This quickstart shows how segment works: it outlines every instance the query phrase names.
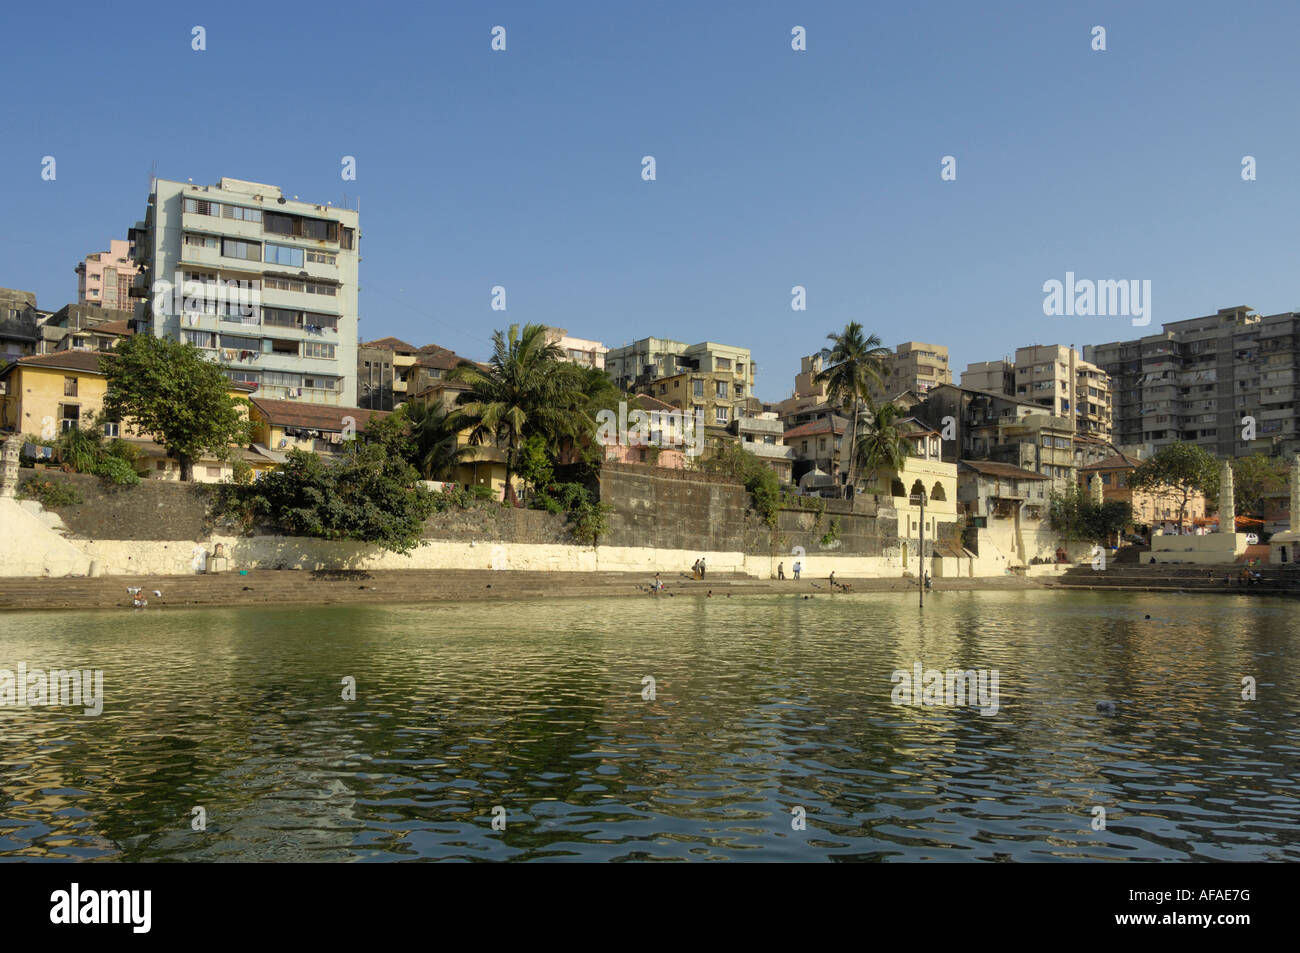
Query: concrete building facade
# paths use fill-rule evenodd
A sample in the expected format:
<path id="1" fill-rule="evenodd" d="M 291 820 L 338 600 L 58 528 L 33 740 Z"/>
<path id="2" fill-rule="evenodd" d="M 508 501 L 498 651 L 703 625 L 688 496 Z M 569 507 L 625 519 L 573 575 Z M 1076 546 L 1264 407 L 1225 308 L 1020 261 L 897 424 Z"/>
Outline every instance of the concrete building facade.
<path id="1" fill-rule="evenodd" d="M 221 365 L 230 379 L 252 385 L 260 396 L 347 407 L 357 404 L 357 290 L 360 236 L 357 211 L 289 199 L 275 186 L 224 178 L 211 187 L 156 179 L 144 220 L 129 232 L 142 270 L 133 283 L 132 294 L 136 298 L 135 329 L 192 343 Z"/>
<path id="2" fill-rule="evenodd" d="M 93 253 L 77 264 L 75 271 L 78 277 L 78 304 L 122 310 L 131 310 L 133 303 L 130 297 L 130 289 L 135 276 L 141 269 L 135 259 L 132 241 L 112 239 L 109 251 Z"/>

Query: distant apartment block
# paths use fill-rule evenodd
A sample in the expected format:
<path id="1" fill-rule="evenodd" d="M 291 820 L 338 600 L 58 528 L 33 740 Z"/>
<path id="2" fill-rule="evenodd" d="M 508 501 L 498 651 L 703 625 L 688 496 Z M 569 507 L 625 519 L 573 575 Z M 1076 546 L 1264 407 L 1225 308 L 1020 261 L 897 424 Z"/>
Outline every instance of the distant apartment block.
<path id="1" fill-rule="evenodd" d="M 130 289 L 135 275 L 139 273 L 140 267 L 134 259 L 134 252 L 130 241 L 113 239 L 109 251 L 90 254 L 75 267 L 78 278 L 78 304 L 117 309 L 131 310 L 133 305 L 130 295 Z"/>
<path id="2" fill-rule="evenodd" d="M 1119 444 L 1155 450 L 1173 442 L 1189 441 L 1222 458 L 1265 452 L 1288 453 L 1300 448 L 1296 424 L 1297 346 L 1300 318 L 1294 311 L 1262 317 L 1246 306 L 1236 306 L 1206 316 L 1164 324 L 1161 332 L 1140 338 L 1085 347 L 1085 356 L 1112 376 L 1116 395 L 1114 411 L 1114 440 Z"/>
<path id="3" fill-rule="evenodd" d="M 130 334 L 130 326 L 134 316 L 132 311 L 81 304 L 70 304 L 45 317 L 40 326 L 38 353 L 47 354 L 65 350 L 87 350 L 106 351 L 115 347 L 118 341 Z"/>
<path id="4" fill-rule="evenodd" d="M 36 293 L 14 289 L 0 288 L 0 361 L 13 361 L 21 357 L 39 353 L 40 332 L 39 328 L 43 315 L 36 307 Z"/>
<path id="5" fill-rule="evenodd" d="M 801 368 L 795 379 L 794 392 L 792 396 L 776 403 L 772 408 L 780 417 L 785 418 L 799 411 L 826 403 L 827 399 L 826 383 L 820 383 L 815 379 L 829 364 L 830 350 L 824 349 L 818 353 L 801 358 Z"/>
<path id="6" fill-rule="evenodd" d="M 888 399 L 909 390 L 922 397 L 932 388 L 939 385 L 952 383 L 952 374 L 949 365 L 948 349 L 944 346 L 910 341 L 898 345 L 890 356 L 885 359 L 883 392 L 872 394 L 877 399 Z"/>
<path id="7" fill-rule="evenodd" d="M 357 211 L 289 199 L 275 186 L 224 178 L 211 187 L 156 179 L 145 217 L 130 233 L 142 271 L 133 282 L 132 295 L 142 301 L 136 306 L 135 329 L 192 343 L 220 365 L 231 380 L 249 384 L 260 397 L 351 407 L 357 404 L 357 289 L 360 237 Z M 165 287 L 180 284 L 175 295 L 164 294 Z"/>
<path id="8" fill-rule="evenodd" d="M 547 328 L 547 341 L 557 344 L 563 353 L 561 360 L 584 367 L 602 370 L 606 370 L 606 357 L 610 349 L 601 342 L 569 336 L 567 329 Z"/>
<path id="9" fill-rule="evenodd" d="M 1110 441 L 1112 428 L 1112 404 L 1110 376 L 1101 368 L 1086 360 L 1072 347 L 1056 345 L 1034 345 L 1016 349 L 1015 360 L 979 362 L 968 365 L 961 377 L 961 387 L 993 393 L 1001 393 L 1040 405 L 1051 415 L 1072 422 L 1079 434 Z"/>
<path id="10" fill-rule="evenodd" d="M 643 391 L 663 399 L 663 395 L 649 388 L 650 383 L 689 372 L 722 373 L 739 388 L 741 397 L 753 397 L 756 371 L 749 348 L 706 342 L 690 345 L 677 341 L 650 337 L 616 348 L 610 348 L 605 356 L 605 370 L 618 387 L 626 391 Z"/>

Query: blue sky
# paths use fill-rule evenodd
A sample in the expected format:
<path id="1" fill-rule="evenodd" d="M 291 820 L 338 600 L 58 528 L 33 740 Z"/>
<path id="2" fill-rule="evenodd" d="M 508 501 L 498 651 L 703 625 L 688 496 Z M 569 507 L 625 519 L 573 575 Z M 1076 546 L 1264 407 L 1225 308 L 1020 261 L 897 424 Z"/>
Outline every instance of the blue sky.
<path id="1" fill-rule="evenodd" d="M 857 319 L 891 346 L 909 338 L 948 345 L 955 371 L 1033 343 L 1087 344 L 1132 337 L 1169 322 L 1244 303 L 1268 314 L 1300 307 L 1291 222 L 1300 181 L 1300 126 L 1296 122 L 1300 9 L 1296 4 L 1073 3 L 633 2 L 363 4 L 318 2 L 307 17 L 299 4 L 41 4 L 0 11 L 6 149 L 0 151 L 1 285 L 33 290 L 47 309 L 76 299 L 75 263 L 143 217 L 151 165 L 161 177 L 211 184 L 223 175 L 276 184 L 305 200 L 362 203 L 361 339 L 393 335 L 485 358 L 493 327 L 539 321 L 615 346 L 648 335 L 749 345 L 759 366 L 758 394 L 769 401 L 789 395 L 800 356 L 820 349 L 826 333 Z M 1088 279 L 1151 279 L 1153 325 L 1140 331 L 1124 317 L 1044 317 L 1042 283 L 1070 272 Z M 490 288 L 506 286 L 508 311 L 490 310 Z M 357 157 L 357 181 L 341 181 L 341 156 Z M 790 310 L 792 286 L 807 287 L 807 311 Z M 957 180 L 940 181 L 942 156 L 957 157 Z M 807 28 L 807 52 L 791 51 L 792 26 Z M 193 25 L 207 28 L 207 51 L 190 50 Z M 507 51 L 490 51 L 490 30 L 506 27 Z M 641 180 L 641 156 L 656 157 L 657 181 Z M 1241 180 L 1242 156 L 1256 157 L 1258 181 Z M 41 181 L 42 156 L 57 158 L 57 180 Z M 1106 27 L 1107 51 L 1091 50 L 1093 26 Z"/>

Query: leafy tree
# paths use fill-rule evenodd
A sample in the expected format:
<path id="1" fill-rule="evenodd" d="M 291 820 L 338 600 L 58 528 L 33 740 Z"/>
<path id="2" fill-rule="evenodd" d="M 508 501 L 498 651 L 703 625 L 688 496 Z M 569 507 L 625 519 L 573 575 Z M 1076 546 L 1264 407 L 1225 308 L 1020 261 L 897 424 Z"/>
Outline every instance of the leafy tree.
<path id="1" fill-rule="evenodd" d="M 885 402 L 878 405 L 868 405 L 861 417 L 861 428 L 857 442 L 857 459 L 865 471 L 871 474 L 871 481 L 875 482 L 878 472 L 882 467 L 898 471 L 902 469 L 911 448 L 898 423 L 902 415 L 900 409 L 893 403 Z"/>
<path id="2" fill-rule="evenodd" d="M 831 333 L 826 336 L 832 342 L 828 366 L 816 375 L 815 382 L 826 384 L 831 403 L 844 408 L 851 421 L 847 444 L 850 449 L 857 446 L 857 426 L 864 405 L 870 401 L 872 388 L 882 389 L 886 358 L 889 353 L 877 335 L 864 336 L 862 325 L 851 321 L 839 334 Z M 855 487 L 857 455 L 850 452 L 847 479 L 848 487 Z"/>
<path id="3" fill-rule="evenodd" d="M 195 346 L 150 334 L 136 334 L 121 341 L 113 353 L 99 359 L 109 385 L 102 413 L 109 419 L 123 420 L 167 449 L 167 455 L 179 462 L 181 480 L 192 480 L 193 461 L 207 452 L 225 460 L 232 444 L 244 446 L 251 441 L 251 426 L 242 410 L 248 407 L 247 401 L 229 396 L 230 383 L 217 364 L 206 360 Z"/>
<path id="4" fill-rule="evenodd" d="M 1215 457 L 1196 444 L 1180 442 L 1164 446 L 1150 459 L 1139 465 L 1130 476 L 1130 487 L 1168 498 L 1176 504 L 1180 529 L 1184 521 L 1187 508 L 1192 497 L 1202 493 L 1211 503 L 1219 488 L 1219 464 Z"/>
<path id="5" fill-rule="evenodd" d="M 398 553 L 408 553 L 420 544 L 424 520 L 434 512 L 434 495 L 417 485 L 418 473 L 406 461 L 381 444 L 350 441 L 339 461 L 325 461 L 320 455 L 295 449 L 288 452 L 285 464 L 253 484 L 224 484 L 223 509 L 243 514 L 249 521 L 262 520 L 288 535 L 368 542 Z"/>
<path id="6" fill-rule="evenodd" d="M 592 431 L 595 422 L 584 411 L 585 396 L 581 393 L 571 365 L 562 364 L 560 347 L 547 339 L 547 326 L 529 323 L 521 333 L 517 324 L 504 331 L 493 332 L 494 351 L 485 368 L 467 361 L 447 373 L 447 380 L 466 383 L 469 389 L 458 398 L 458 409 L 470 431 L 469 438 L 474 445 L 489 440 L 506 449 L 506 498 L 513 495 L 512 478 L 517 469 L 519 449 L 530 435 L 539 434 L 554 451 L 564 437 Z"/>
<path id="7" fill-rule="evenodd" d="M 526 441 L 521 449 L 518 465 L 519 475 L 537 491 L 546 487 L 554 480 L 554 469 L 547 451 L 545 439 L 541 435 L 535 434 Z"/>
<path id="8" fill-rule="evenodd" d="M 1232 464 L 1235 508 L 1239 515 L 1249 515 L 1262 516 L 1267 497 L 1287 490 L 1288 484 L 1289 468 L 1284 460 L 1258 453 L 1253 455 L 1235 459 Z"/>
<path id="9" fill-rule="evenodd" d="M 1052 491 L 1049 497 L 1049 522 L 1053 530 L 1065 539 L 1104 542 L 1122 533 L 1132 523 L 1132 509 L 1127 502 L 1115 500 L 1098 503 L 1081 487 L 1071 484 L 1062 492 Z"/>

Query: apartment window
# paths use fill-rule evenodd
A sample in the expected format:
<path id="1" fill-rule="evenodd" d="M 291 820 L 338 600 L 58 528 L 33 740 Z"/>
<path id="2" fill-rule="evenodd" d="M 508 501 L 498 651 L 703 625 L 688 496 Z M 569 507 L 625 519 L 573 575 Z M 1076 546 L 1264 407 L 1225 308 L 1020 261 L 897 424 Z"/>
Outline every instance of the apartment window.
<path id="1" fill-rule="evenodd" d="M 78 396 L 78 379 L 75 377 L 65 377 L 64 382 L 64 396 Z"/>
<path id="2" fill-rule="evenodd" d="M 719 398 L 727 398 L 728 394 L 728 384 L 724 381 L 718 381 L 716 384 L 716 396 Z"/>
<path id="3" fill-rule="evenodd" d="M 66 432 L 77 429 L 80 423 L 80 410 L 79 405 L 60 405 L 61 417 L 61 431 Z"/>
<path id="4" fill-rule="evenodd" d="M 244 260 L 261 261 L 261 243 L 240 241 L 231 239 L 222 239 L 222 257 L 236 258 Z"/>
<path id="5" fill-rule="evenodd" d="M 704 397 L 704 381 L 701 379 L 693 379 L 692 382 L 693 392 L 693 396 L 698 397 Z"/>
<path id="6" fill-rule="evenodd" d="M 313 342 L 308 341 L 302 343 L 302 357 L 335 360 L 336 345 L 331 343 Z"/>
<path id="7" fill-rule="evenodd" d="M 116 421 L 105 421 L 103 424 L 103 433 L 105 437 L 115 438 L 120 436 L 120 422 Z"/>
<path id="8" fill-rule="evenodd" d="M 262 213 L 260 210 L 230 205 L 223 206 L 223 216 L 230 219 L 243 221 L 256 222 L 262 222 Z"/>
<path id="9" fill-rule="evenodd" d="M 744 385 L 736 382 L 735 387 L 735 398 L 742 398 L 744 395 Z"/>
<path id="10" fill-rule="evenodd" d="M 353 250 L 355 242 L 355 229 L 345 226 L 342 230 L 341 247 L 346 250 Z"/>
<path id="11" fill-rule="evenodd" d="M 801 443 L 801 456 L 806 456 L 808 452 L 808 441 L 804 439 Z"/>
<path id="12" fill-rule="evenodd" d="M 302 223 L 302 235 L 307 238 L 322 240 L 331 240 L 335 238 L 337 225 L 333 222 L 303 218 Z"/>
<path id="13" fill-rule="evenodd" d="M 826 438 L 820 438 L 818 447 L 819 451 L 825 451 L 827 443 Z"/>
<path id="14" fill-rule="evenodd" d="M 182 340 L 195 346 L 201 348 L 212 349 L 216 347 L 216 334 L 212 332 L 202 331 L 182 330 Z"/>
<path id="15" fill-rule="evenodd" d="M 184 209 L 186 213 L 198 214 L 208 216 L 221 216 L 222 205 L 219 203 L 202 200 L 187 198 L 184 204 Z"/>
<path id="16" fill-rule="evenodd" d="M 303 289 L 306 293 L 313 294 L 334 296 L 338 293 L 336 286 L 318 283 L 306 282 Z"/>
<path id="17" fill-rule="evenodd" d="M 318 252 L 307 251 L 306 256 L 307 262 L 312 263 L 330 265 L 335 265 L 337 261 L 337 255 Z"/>
<path id="18" fill-rule="evenodd" d="M 205 466 L 206 475 L 210 478 L 219 478 L 222 474 L 222 469 L 218 466 Z"/>
<path id="19" fill-rule="evenodd" d="M 265 247 L 264 262 L 293 267 L 302 267 L 304 260 L 304 249 L 296 248 L 291 246 L 267 243 Z"/>
<path id="20" fill-rule="evenodd" d="M 662 395 L 666 394 L 667 389 L 665 384 L 661 384 L 659 388 L 659 393 Z"/>
<path id="21" fill-rule="evenodd" d="M 298 327 L 299 312 L 291 310 L 274 308 L 263 308 L 263 325 L 286 327 Z"/>
<path id="22" fill-rule="evenodd" d="M 192 247 L 201 247 L 214 249 L 218 247 L 218 239 L 214 236 L 210 236 L 188 233 L 184 235 L 184 245 Z"/>
<path id="23" fill-rule="evenodd" d="M 727 407 L 720 406 L 715 408 L 715 419 L 718 424 L 726 424 L 729 420 L 729 411 Z"/>
<path id="24" fill-rule="evenodd" d="M 314 377 L 304 377 L 303 382 L 303 386 L 307 388 L 331 390 L 332 391 L 337 391 L 342 389 L 342 378 Z"/>
<path id="25" fill-rule="evenodd" d="M 732 363 L 731 359 L 723 358 L 720 357 L 715 359 L 716 370 L 724 371 L 732 369 Z"/>

